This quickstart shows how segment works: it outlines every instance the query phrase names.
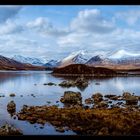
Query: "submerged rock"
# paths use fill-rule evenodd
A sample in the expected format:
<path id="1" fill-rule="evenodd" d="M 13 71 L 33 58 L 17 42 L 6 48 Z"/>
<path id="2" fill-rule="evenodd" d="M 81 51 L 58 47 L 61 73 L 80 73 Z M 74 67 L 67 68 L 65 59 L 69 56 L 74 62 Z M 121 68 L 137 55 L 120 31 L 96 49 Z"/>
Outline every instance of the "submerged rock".
<path id="1" fill-rule="evenodd" d="M 17 96 L 13 93 L 12 93 L 8 96 L 13 97 Z"/>
<path id="2" fill-rule="evenodd" d="M 96 82 L 95 85 L 100 85 L 100 83 Z"/>
<path id="3" fill-rule="evenodd" d="M 31 94 L 32 97 L 37 97 L 33 94 Z"/>
<path id="4" fill-rule="evenodd" d="M 47 85 L 52 86 L 52 85 L 56 86 L 56 84 L 51 82 L 47 83 L 44 83 L 44 85 Z"/>
<path id="5" fill-rule="evenodd" d="M 109 99 L 116 96 L 117 95 L 109 94 L 108 95 L 104 95 L 105 98 L 109 98 Z"/>
<path id="6" fill-rule="evenodd" d="M 0 97 L 5 97 L 5 95 L 0 95 Z"/>
<path id="7" fill-rule="evenodd" d="M 80 92 L 66 91 L 64 92 L 64 96 L 59 100 L 63 103 L 71 103 L 78 104 L 82 104 L 82 100 L 81 93 Z"/>

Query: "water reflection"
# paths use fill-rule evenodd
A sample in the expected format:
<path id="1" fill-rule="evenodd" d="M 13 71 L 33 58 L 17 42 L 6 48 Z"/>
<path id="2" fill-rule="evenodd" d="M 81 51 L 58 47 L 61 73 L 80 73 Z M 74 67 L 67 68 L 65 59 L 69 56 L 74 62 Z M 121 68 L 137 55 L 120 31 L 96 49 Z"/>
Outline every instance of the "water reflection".
<path id="1" fill-rule="evenodd" d="M 81 92 L 82 98 L 82 103 L 84 103 L 84 100 L 92 96 L 94 93 L 99 92 L 103 94 L 114 94 L 119 95 L 123 93 L 123 91 L 127 91 L 133 93 L 135 93 L 135 95 L 140 95 L 140 87 L 139 85 L 140 81 L 140 77 L 112 77 L 114 78 L 109 77 L 105 78 L 85 77 L 88 82 L 89 82 L 88 86 L 84 87 L 85 88 L 77 87 L 63 88 L 60 86 L 58 86 L 62 81 L 67 80 L 75 80 L 78 78 L 76 77 L 59 77 L 53 76 L 47 72 L 45 71 L 40 72 L 42 71 L 37 72 L 29 71 L 12 72 L 2 71 L 4 72 L 0 72 L 0 96 L 4 95 L 6 97 L 0 97 L 0 124 L 4 121 L 11 122 L 22 129 L 25 135 L 26 134 L 62 134 L 55 131 L 55 129 L 51 126 L 45 126 L 44 129 L 40 130 L 36 130 L 33 126 L 33 125 L 27 123 L 12 119 L 11 117 L 13 114 L 8 115 L 10 114 L 7 112 L 7 105 L 12 99 L 16 104 L 16 111 L 19 111 L 23 106 L 24 105 L 33 105 L 37 106 L 46 105 L 48 100 L 49 101 L 51 102 L 50 105 L 56 104 L 56 100 L 57 101 L 60 101 L 61 95 L 62 97 L 65 91 L 70 91 Z M 57 84 L 57 86 L 53 86 L 43 85 L 45 83 L 49 83 L 47 82 L 52 82 L 56 84 Z M 11 93 L 15 93 L 17 95 L 14 97 L 9 97 L 10 92 Z M 60 107 L 65 106 L 61 102 L 57 103 Z M 34 93 L 35 97 L 31 96 Z M 70 134 L 75 134 L 72 132 L 70 132 Z M 100 83 L 101 84 L 96 84 L 96 83 Z"/>

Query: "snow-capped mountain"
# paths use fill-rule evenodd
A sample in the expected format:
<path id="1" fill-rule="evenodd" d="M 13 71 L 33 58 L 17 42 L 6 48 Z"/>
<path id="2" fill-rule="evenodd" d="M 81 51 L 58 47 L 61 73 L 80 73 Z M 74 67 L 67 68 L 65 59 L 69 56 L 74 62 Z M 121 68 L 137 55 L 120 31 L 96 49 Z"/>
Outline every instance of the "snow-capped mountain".
<path id="1" fill-rule="evenodd" d="M 26 57 L 19 55 L 14 55 L 11 59 L 15 60 L 22 63 L 27 63 L 38 66 L 41 66 L 45 64 L 45 61 L 42 59 L 31 57 Z"/>
<path id="2" fill-rule="evenodd" d="M 73 52 L 64 58 L 60 60 L 51 59 L 51 60 L 44 58 L 45 59 L 26 57 L 20 55 L 16 55 L 11 59 L 18 61 L 18 62 L 27 63 L 34 65 L 41 66 L 41 65 L 44 66 L 52 68 L 55 67 L 61 67 L 66 66 L 72 64 L 85 64 L 94 66 L 95 65 L 115 65 L 122 64 L 120 65 L 133 64 L 140 65 L 140 53 L 136 53 L 124 50 L 119 50 L 114 52 L 110 51 L 107 52 L 103 51 L 95 51 L 91 52 L 84 50 L 79 50 L 81 51 Z"/>
<path id="3" fill-rule="evenodd" d="M 85 63 L 89 65 L 100 64 L 106 64 L 111 63 L 111 60 L 110 60 L 104 56 L 102 55 L 98 55 L 94 56 L 89 60 Z"/>
<path id="4" fill-rule="evenodd" d="M 108 57 L 111 61 L 112 60 L 113 63 L 116 64 L 140 64 L 140 53 L 129 52 L 124 50 L 120 50 L 114 53 Z"/>
<path id="5" fill-rule="evenodd" d="M 51 60 L 49 61 L 42 66 L 51 67 L 49 68 L 57 67 L 58 66 L 58 62 L 60 61 L 57 60 Z"/>
<path id="6" fill-rule="evenodd" d="M 84 50 L 79 50 L 81 51 L 71 53 L 71 54 L 66 57 L 60 61 L 58 65 L 60 66 L 64 66 L 72 64 L 84 64 L 92 57 L 91 54 Z"/>
<path id="7" fill-rule="evenodd" d="M 117 59 L 130 58 L 136 58 L 140 57 L 140 53 L 136 53 L 128 52 L 124 50 L 120 50 L 114 53 L 107 58 L 112 59 Z"/>

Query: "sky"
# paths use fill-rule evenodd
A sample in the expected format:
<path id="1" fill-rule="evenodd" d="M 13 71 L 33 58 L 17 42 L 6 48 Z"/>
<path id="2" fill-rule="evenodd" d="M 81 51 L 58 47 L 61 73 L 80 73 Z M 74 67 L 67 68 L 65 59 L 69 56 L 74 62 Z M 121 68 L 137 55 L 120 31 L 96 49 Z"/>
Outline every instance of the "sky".
<path id="1" fill-rule="evenodd" d="M 92 53 L 97 52 L 99 53 L 104 52 L 114 52 L 120 50 L 125 50 L 129 52 L 137 53 L 140 52 L 140 6 L 103 6 L 75 6 L 63 6 L 59 5 L 55 6 L 18 6 L 0 6 L 0 55 L 11 57 L 15 55 L 29 56 L 32 57 L 51 59 L 61 59 L 69 54 L 80 50 L 84 50 L 88 51 Z"/>

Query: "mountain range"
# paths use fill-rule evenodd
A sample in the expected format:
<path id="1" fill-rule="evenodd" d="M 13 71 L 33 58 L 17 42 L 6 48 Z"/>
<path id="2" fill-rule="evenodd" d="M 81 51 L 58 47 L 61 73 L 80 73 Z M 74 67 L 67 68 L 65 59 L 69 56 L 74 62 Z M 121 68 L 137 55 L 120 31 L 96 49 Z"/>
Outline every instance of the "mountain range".
<path id="1" fill-rule="evenodd" d="M 24 63 L 26 63 L 38 66 L 41 66 L 46 62 L 42 59 L 41 59 L 33 57 L 26 57 L 19 55 L 15 55 L 12 57 L 10 58 L 12 59 L 19 62 Z"/>
<path id="2" fill-rule="evenodd" d="M 132 53 L 131 51 L 131 53 L 124 50 L 118 50 L 120 51 L 113 52 L 109 52 L 102 54 L 98 54 L 96 53 L 97 55 L 92 54 L 84 51 L 80 51 L 77 53 L 73 53 L 71 54 L 67 57 L 60 61 L 58 66 L 61 67 L 66 66 L 72 64 L 84 64 L 92 66 L 97 66 L 95 65 L 99 66 L 112 65 L 110 66 L 116 65 L 114 66 L 119 65 L 140 65 L 140 53 Z"/>
<path id="3" fill-rule="evenodd" d="M 43 66 L 52 68 L 55 67 L 63 67 L 72 64 L 85 64 L 91 66 L 109 66 L 126 65 L 135 65 L 140 66 L 140 53 L 129 52 L 125 50 L 120 50 L 113 52 L 102 53 L 98 52 L 89 52 L 85 50 L 79 50 L 81 51 L 73 52 L 67 56 L 60 60 L 56 60 L 50 59 L 52 60 L 46 60 L 38 58 L 32 57 L 26 57 L 18 55 L 13 56 L 11 59 L 12 59 L 19 62 L 33 65 L 38 66 Z"/>

